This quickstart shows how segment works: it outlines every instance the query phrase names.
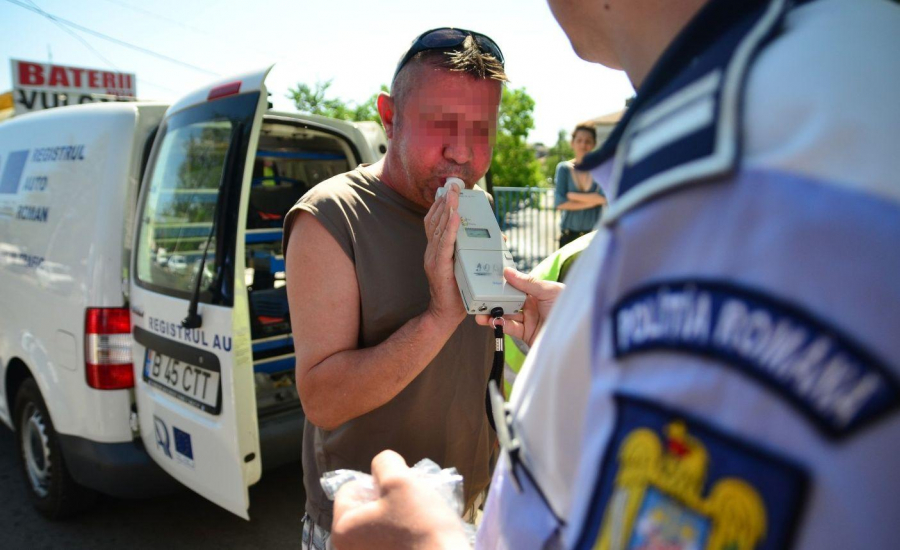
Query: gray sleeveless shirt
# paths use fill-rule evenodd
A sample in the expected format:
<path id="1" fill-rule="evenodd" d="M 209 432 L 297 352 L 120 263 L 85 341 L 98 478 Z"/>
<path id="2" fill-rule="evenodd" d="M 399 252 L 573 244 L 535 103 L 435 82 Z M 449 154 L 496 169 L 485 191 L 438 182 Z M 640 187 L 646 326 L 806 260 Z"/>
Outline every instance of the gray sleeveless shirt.
<path id="1" fill-rule="evenodd" d="M 369 472 L 372 458 L 385 448 L 399 452 L 410 465 L 427 457 L 442 467 L 456 467 L 464 477 L 467 506 L 488 486 L 490 463 L 495 436 L 488 423 L 485 410 L 485 392 L 490 372 L 493 347 L 491 329 L 476 325 L 473 318 L 467 316 L 432 362 L 405 388 L 387 404 L 327 432 L 306 420 L 303 439 L 304 484 L 307 496 L 306 511 L 319 526 L 331 530 L 333 503 L 326 498 L 319 482 L 322 473 L 342 468 Z M 406 322 L 425 311 L 431 298 L 423 264 L 426 240 L 423 222 L 426 210 L 401 196 L 362 167 L 322 182 L 302 197 L 285 218 L 284 251 L 294 218 L 302 211 L 310 213 L 330 232 L 354 264 L 360 292 L 359 348 L 374 347 L 388 338 Z"/>

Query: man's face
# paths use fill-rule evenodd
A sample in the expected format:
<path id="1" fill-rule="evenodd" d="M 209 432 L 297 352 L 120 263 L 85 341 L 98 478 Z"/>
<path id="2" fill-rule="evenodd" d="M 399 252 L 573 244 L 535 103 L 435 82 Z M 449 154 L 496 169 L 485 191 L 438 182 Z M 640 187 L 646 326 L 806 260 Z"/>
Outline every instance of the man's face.
<path id="1" fill-rule="evenodd" d="M 501 86 L 500 82 L 424 65 L 415 68 L 417 72 L 395 117 L 391 147 L 395 150 L 406 180 L 403 184 L 403 194 L 409 199 L 426 208 L 433 203 L 436 191 L 451 176 L 459 177 L 470 187 L 485 174 L 490 164 L 497 125 Z"/>

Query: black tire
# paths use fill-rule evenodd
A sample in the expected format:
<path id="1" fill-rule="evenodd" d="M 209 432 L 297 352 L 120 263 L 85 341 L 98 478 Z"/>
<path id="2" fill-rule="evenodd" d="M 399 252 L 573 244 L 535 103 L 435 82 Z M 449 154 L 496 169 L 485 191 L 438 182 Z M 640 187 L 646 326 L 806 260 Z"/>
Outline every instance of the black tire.
<path id="1" fill-rule="evenodd" d="M 23 382 L 16 395 L 14 415 L 21 470 L 28 492 L 34 506 L 41 514 L 50 519 L 62 519 L 73 515 L 91 506 L 96 500 L 97 494 L 93 491 L 77 484 L 68 472 L 61 450 L 59 440 L 46 406 L 36 383 L 32 378 Z"/>

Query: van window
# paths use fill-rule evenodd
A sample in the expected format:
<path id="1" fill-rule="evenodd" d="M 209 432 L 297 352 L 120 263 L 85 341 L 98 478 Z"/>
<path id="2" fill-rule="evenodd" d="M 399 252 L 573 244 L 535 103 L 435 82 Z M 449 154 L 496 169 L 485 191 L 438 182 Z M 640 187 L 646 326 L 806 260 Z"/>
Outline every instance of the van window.
<path id="1" fill-rule="evenodd" d="M 360 155 L 345 137 L 335 132 L 310 127 L 298 122 L 269 116 L 264 119 L 253 165 L 245 234 L 245 280 L 248 291 L 253 363 L 256 385 L 256 395 L 260 418 L 300 405 L 294 382 L 295 359 L 285 283 L 285 262 L 282 247 L 282 229 L 285 215 L 303 194 L 322 181 L 351 169 L 360 162 Z"/>
<path id="2" fill-rule="evenodd" d="M 348 171 L 359 163 L 358 155 L 345 138 L 321 129 L 311 128 L 287 121 L 281 122 L 269 117 L 263 123 L 253 167 L 246 225 L 246 261 L 245 280 L 250 294 L 251 326 L 254 337 L 267 337 L 290 332 L 285 284 L 284 259 L 282 248 L 282 229 L 285 216 L 301 196 L 314 186 L 331 177 Z"/>
<path id="3" fill-rule="evenodd" d="M 175 115 L 169 121 L 151 162 L 152 170 L 148 177 L 149 187 L 141 211 L 140 233 L 136 255 L 136 279 L 145 286 L 159 292 L 182 297 L 191 296 L 197 276 L 201 277 L 201 289 L 208 290 L 215 281 L 218 265 L 216 254 L 221 248 L 218 241 L 224 238 L 224 228 L 213 229 L 221 194 L 220 185 L 225 177 L 226 185 L 236 178 L 231 174 L 224 174 L 232 139 L 241 140 L 243 132 L 235 132 L 238 122 L 249 126 L 250 120 L 242 120 L 240 113 L 254 113 L 256 93 L 205 104 Z M 206 264 L 201 274 L 199 268 L 209 241 Z M 208 293 L 203 292 L 200 300 L 209 301 Z M 234 150 L 233 155 L 244 155 L 244 151 Z M 234 103 L 249 103 L 253 105 L 238 105 Z"/>

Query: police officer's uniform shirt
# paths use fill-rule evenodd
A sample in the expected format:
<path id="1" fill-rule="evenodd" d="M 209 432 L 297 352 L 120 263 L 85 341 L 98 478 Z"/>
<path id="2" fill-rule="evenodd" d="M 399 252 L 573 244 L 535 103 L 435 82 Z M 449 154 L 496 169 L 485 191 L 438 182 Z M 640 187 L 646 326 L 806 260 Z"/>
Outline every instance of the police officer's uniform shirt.
<path id="1" fill-rule="evenodd" d="M 654 69 L 609 146 L 600 152 L 600 170 L 612 171 L 605 189 L 613 199 L 595 240 L 576 265 L 536 347 L 530 353 L 511 398 L 513 441 L 498 465 L 478 539 L 478 548 L 893 548 L 899 514 L 900 470 L 894 464 L 900 454 L 900 281 L 900 152 L 896 144 L 900 113 L 895 94 L 900 87 L 900 8 L 880 0 L 818 0 L 791 7 L 781 1 L 713 1 L 702 11 Z"/>

